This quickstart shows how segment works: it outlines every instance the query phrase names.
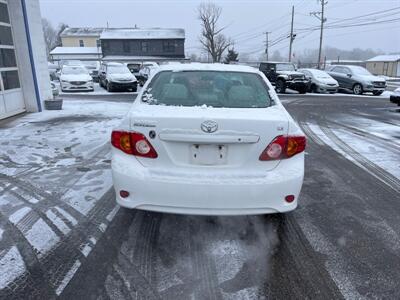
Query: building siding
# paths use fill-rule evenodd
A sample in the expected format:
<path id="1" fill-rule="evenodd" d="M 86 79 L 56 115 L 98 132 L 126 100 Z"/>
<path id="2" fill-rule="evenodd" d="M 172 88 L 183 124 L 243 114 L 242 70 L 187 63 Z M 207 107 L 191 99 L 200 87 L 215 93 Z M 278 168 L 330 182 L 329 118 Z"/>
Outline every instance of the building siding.
<path id="1" fill-rule="evenodd" d="M 97 47 L 97 40 L 99 40 L 99 36 L 95 37 L 81 37 L 77 36 L 71 37 L 72 36 L 68 37 L 61 37 L 62 45 L 64 47 L 80 47 L 80 40 L 82 40 L 84 44 L 84 47 Z"/>
<path id="2" fill-rule="evenodd" d="M 26 33 L 25 28 L 22 5 L 20 0 L 8 1 L 9 5 L 10 17 L 13 29 L 19 73 L 19 77 L 21 85 L 26 110 L 30 112 L 35 112 L 39 110 L 35 95 L 35 89 L 33 77 Z M 32 54 L 35 65 L 35 70 L 39 91 L 40 101 L 53 98 L 51 89 L 44 38 L 42 29 L 40 7 L 38 0 L 30 0 L 25 2 L 30 32 L 30 36 L 32 44 Z"/>
<path id="3" fill-rule="evenodd" d="M 147 40 L 128 40 L 106 39 L 101 39 L 101 44 L 102 48 L 103 56 L 157 56 L 175 58 L 185 58 L 184 49 L 184 39 L 161 39 L 153 40 L 155 39 Z"/>
<path id="4" fill-rule="evenodd" d="M 376 75 L 383 75 L 387 76 L 394 77 L 400 76 L 400 74 L 398 74 L 398 67 L 399 61 L 395 62 L 391 61 L 392 62 L 367 62 L 366 68 L 373 74 Z"/>

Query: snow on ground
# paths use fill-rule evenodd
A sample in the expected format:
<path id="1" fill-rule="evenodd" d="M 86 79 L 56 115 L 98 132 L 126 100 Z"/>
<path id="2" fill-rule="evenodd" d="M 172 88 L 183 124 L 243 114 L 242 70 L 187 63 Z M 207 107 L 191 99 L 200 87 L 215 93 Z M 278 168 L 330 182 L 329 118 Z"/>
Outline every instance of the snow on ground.
<path id="1" fill-rule="evenodd" d="M 25 264 L 21 256 L 21 255 L 16 246 L 12 246 L 3 256 L 3 253 L 0 253 L 0 289 L 4 288 L 10 283 L 24 273 L 26 269 Z"/>
<path id="2" fill-rule="evenodd" d="M 29 114 L 1 125 L 0 130 L 0 223 L 9 222 L 24 236 L 24 243 L 28 243 L 35 251 L 38 260 L 41 261 L 82 222 L 97 204 L 99 200 L 112 186 L 110 167 L 110 137 L 112 128 L 118 126 L 122 118 L 128 111 L 132 104 L 96 101 L 64 100 L 63 110 Z M 0 289 L 7 287 L 11 282 L 25 272 L 25 264 L 16 245 L 5 245 L 5 249 L 0 254 Z M 81 264 L 78 260 L 55 289 L 60 294 Z M 118 210 L 113 204 L 109 210 L 104 212 L 104 220 L 98 220 L 103 230 Z M 90 250 L 86 247 L 82 251 L 87 255 Z M 93 233 L 88 233 L 87 238 L 93 239 Z M 5 233 L 1 228 L 1 238 Z"/>
<path id="3" fill-rule="evenodd" d="M 400 126 L 393 125 L 368 119 L 354 117 L 351 121 L 348 119 L 341 120 L 339 116 L 336 120 L 338 124 L 342 123 L 350 127 L 343 127 L 339 125 L 330 125 L 328 129 L 326 126 L 311 123 L 301 124 L 306 134 L 317 143 L 321 145 L 325 144 L 349 160 L 381 180 L 392 180 L 387 178 L 384 173 L 380 172 L 377 168 L 380 168 L 391 175 L 395 178 L 400 178 L 400 164 L 399 157 L 400 151 L 399 144 L 396 137 L 400 136 Z"/>
<path id="4" fill-rule="evenodd" d="M 337 116 L 337 120 L 342 124 L 355 129 L 375 136 L 384 139 L 389 140 L 394 143 L 400 146 L 400 141 L 397 139 L 400 135 L 400 124 L 398 126 L 373 120 L 368 118 L 357 117 L 353 115 L 350 119 L 347 115 L 343 114 Z"/>
<path id="5" fill-rule="evenodd" d="M 333 131 L 336 135 L 341 140 L 368 160 L 372 162 L 391 174 L 396 178 L 400 178 L 400 162 L 399 160 L 400 150 L 397 145 L 397 151 L 389 150 L 384 147 L 369 142 L 367 138 L 361 136 L 347 131 L 342 129 L 337 129 Z"/>

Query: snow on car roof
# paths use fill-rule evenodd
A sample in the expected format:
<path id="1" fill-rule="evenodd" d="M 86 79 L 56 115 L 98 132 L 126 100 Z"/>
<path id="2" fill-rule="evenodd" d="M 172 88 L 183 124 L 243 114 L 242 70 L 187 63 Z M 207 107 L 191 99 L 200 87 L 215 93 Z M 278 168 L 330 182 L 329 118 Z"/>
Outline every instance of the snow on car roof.
<path id="1" fill-rule="evenodd" d="M 185 39 L 185 30 L 178 28 L 154 28 L 146 29 L 134 28 L 128 29 L 108 29 L 104 30 L 99 39 Z"/>
<path id="2" fill-rule="evenodd" d="M 166 64 L 160 66 L 160 70 L 173 71 L 215 71 L 240 72 L 244 72 L 259 73 L 258 69 L 249 66 L 241 65 L 232 65 L 216 63 L 212 64 L 213 63 L 190 63 L 186 64 Z"/>

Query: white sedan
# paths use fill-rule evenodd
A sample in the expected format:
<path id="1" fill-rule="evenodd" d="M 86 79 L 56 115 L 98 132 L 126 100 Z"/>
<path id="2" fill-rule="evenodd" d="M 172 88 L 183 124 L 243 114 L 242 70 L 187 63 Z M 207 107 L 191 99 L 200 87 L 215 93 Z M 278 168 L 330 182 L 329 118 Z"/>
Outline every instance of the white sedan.
<path id="1" fill-rule="evenodd" d="M 296 209 L 304 175 L 304 153 L 306 142 L 305 136 L 284 108 L 266 77 L 259 71 L 251 67 L 215 64 L 182 64 L 178 65 L 163 65 L 147 82 L 121 125 L 112 132 L 112 171 L 117 203 L 124 207 L 153 211 L 188 214 L 223 215 L 260 214 L 286 212 Z"/>
<path id="2" fill-rule="evenodd" d="M 83 66 L 79 65 L 64 65 L 61 71 L 60 80 L 60 84 L 62 92 L 75 91 L 93 91 L 94 89 L 93 78 L 89 75 L 89 71 Z"/>

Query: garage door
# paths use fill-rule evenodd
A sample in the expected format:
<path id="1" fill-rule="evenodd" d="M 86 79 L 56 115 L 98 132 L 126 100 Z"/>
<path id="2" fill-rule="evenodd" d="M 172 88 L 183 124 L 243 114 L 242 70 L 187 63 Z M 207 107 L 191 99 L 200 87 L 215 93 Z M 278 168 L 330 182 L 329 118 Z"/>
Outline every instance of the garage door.
<path id="1" fill-rule="evenodd" d="M 20 84 L 19 73 L 15 52 L 15 48 L 13 39 L 12 28 L 9 16 L 7 4 L 6 0 L 0 0 L 0 119 L 8 117 L 19 113 L 25 111 L 25 106 L 22 91 Z"/>

